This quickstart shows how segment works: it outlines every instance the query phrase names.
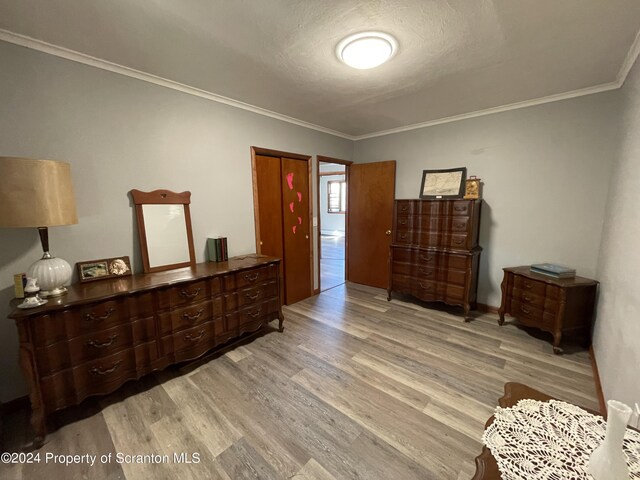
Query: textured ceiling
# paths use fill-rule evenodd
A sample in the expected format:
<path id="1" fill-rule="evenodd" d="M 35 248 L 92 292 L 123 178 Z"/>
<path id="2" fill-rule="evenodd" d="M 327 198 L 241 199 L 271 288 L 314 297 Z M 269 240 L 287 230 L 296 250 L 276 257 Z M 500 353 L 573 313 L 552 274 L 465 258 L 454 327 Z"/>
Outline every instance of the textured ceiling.
<path id="1" fill-rule="evenodd" d="M 363 135 L 616 82 L 640 27 L 640 0 L 627 0 L 251 0 L 0 0 L 0 28 L 223 96 L 353 136 Z M 393 60 L 375 69 L 362 71 L 349 68 L 335 58 L 334 47 L 345 35 L 365 30 L 379 30 L 395 35 L 401 47 Z"/>

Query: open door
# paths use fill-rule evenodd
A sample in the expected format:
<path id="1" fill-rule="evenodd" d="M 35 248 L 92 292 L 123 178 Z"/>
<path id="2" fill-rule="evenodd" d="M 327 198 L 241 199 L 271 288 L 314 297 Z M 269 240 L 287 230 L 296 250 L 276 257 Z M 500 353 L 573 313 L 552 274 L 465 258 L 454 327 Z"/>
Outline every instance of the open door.
<path id="1" fill-rule="evenodd" d="M 349 174 L 347 229 L 349 237 L 347 244 L 347 281 L 388 289 L 389 277 L 388 259 L 391 242 L 391 233 L 395 192 L 395 160 L 371 163 L 350 165 Z"/>

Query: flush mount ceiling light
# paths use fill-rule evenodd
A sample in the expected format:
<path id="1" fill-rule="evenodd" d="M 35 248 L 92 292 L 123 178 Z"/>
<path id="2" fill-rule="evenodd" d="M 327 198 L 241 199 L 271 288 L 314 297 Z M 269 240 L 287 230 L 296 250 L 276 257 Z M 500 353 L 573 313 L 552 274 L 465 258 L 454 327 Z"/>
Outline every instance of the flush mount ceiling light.
<path id="1" fill-rule="evenodd" d="M 368 69 L 376 67 L 388 61 L 397 51 L 398 44 L 393 36 L 380 32 L 362 32 L 357 34 L 351 35 L 342 40 L 337 46 L 336 51 L 338 58 L 346 64 L 357 69 Z"/>

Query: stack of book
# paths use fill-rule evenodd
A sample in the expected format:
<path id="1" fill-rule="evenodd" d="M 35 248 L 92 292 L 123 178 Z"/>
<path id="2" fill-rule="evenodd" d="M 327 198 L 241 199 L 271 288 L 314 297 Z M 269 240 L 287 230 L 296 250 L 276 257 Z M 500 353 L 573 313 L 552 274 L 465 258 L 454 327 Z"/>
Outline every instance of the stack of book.
<path id="1" fill-rule="evenodd" d="M 573 278 L 576 274 L 576 270 L 571 268 L 555 264 L 545 263 L 541 264 L 535 264 L 530 266 L 530 271 L 536 273 L 545 275 L 556 278 Z"/>
<path id="2" fill-rule="evenodd" d="M 216 238 L 207 238 L 207 247 L 209 259 L 211 261 L 217 262 L 228 261 L 227 237 L 218 237 Z"/>

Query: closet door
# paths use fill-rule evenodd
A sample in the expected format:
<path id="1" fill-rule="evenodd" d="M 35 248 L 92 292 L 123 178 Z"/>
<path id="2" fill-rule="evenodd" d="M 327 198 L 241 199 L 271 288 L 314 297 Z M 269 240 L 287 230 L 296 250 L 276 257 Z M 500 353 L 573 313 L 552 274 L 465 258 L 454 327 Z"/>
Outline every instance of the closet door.
<path id="1" fill-rule="evenodd" d="M 282 202 L 281 207 L 284 256 L 285 304 L 291 304 L 313 295 L 312 263 L 309 191 L 310 162 L 282 157 L 281 162 L 281 194 Z"/>
<path id="2" fill-rule="evenodd" d="M 254 162 L 254 199 L 257 253 L 281 258 L 281 275 L 284 261 L 282 205 L 281 198 L 282 194 L 281 187 L 281 158 L 257 155 Z"/>

